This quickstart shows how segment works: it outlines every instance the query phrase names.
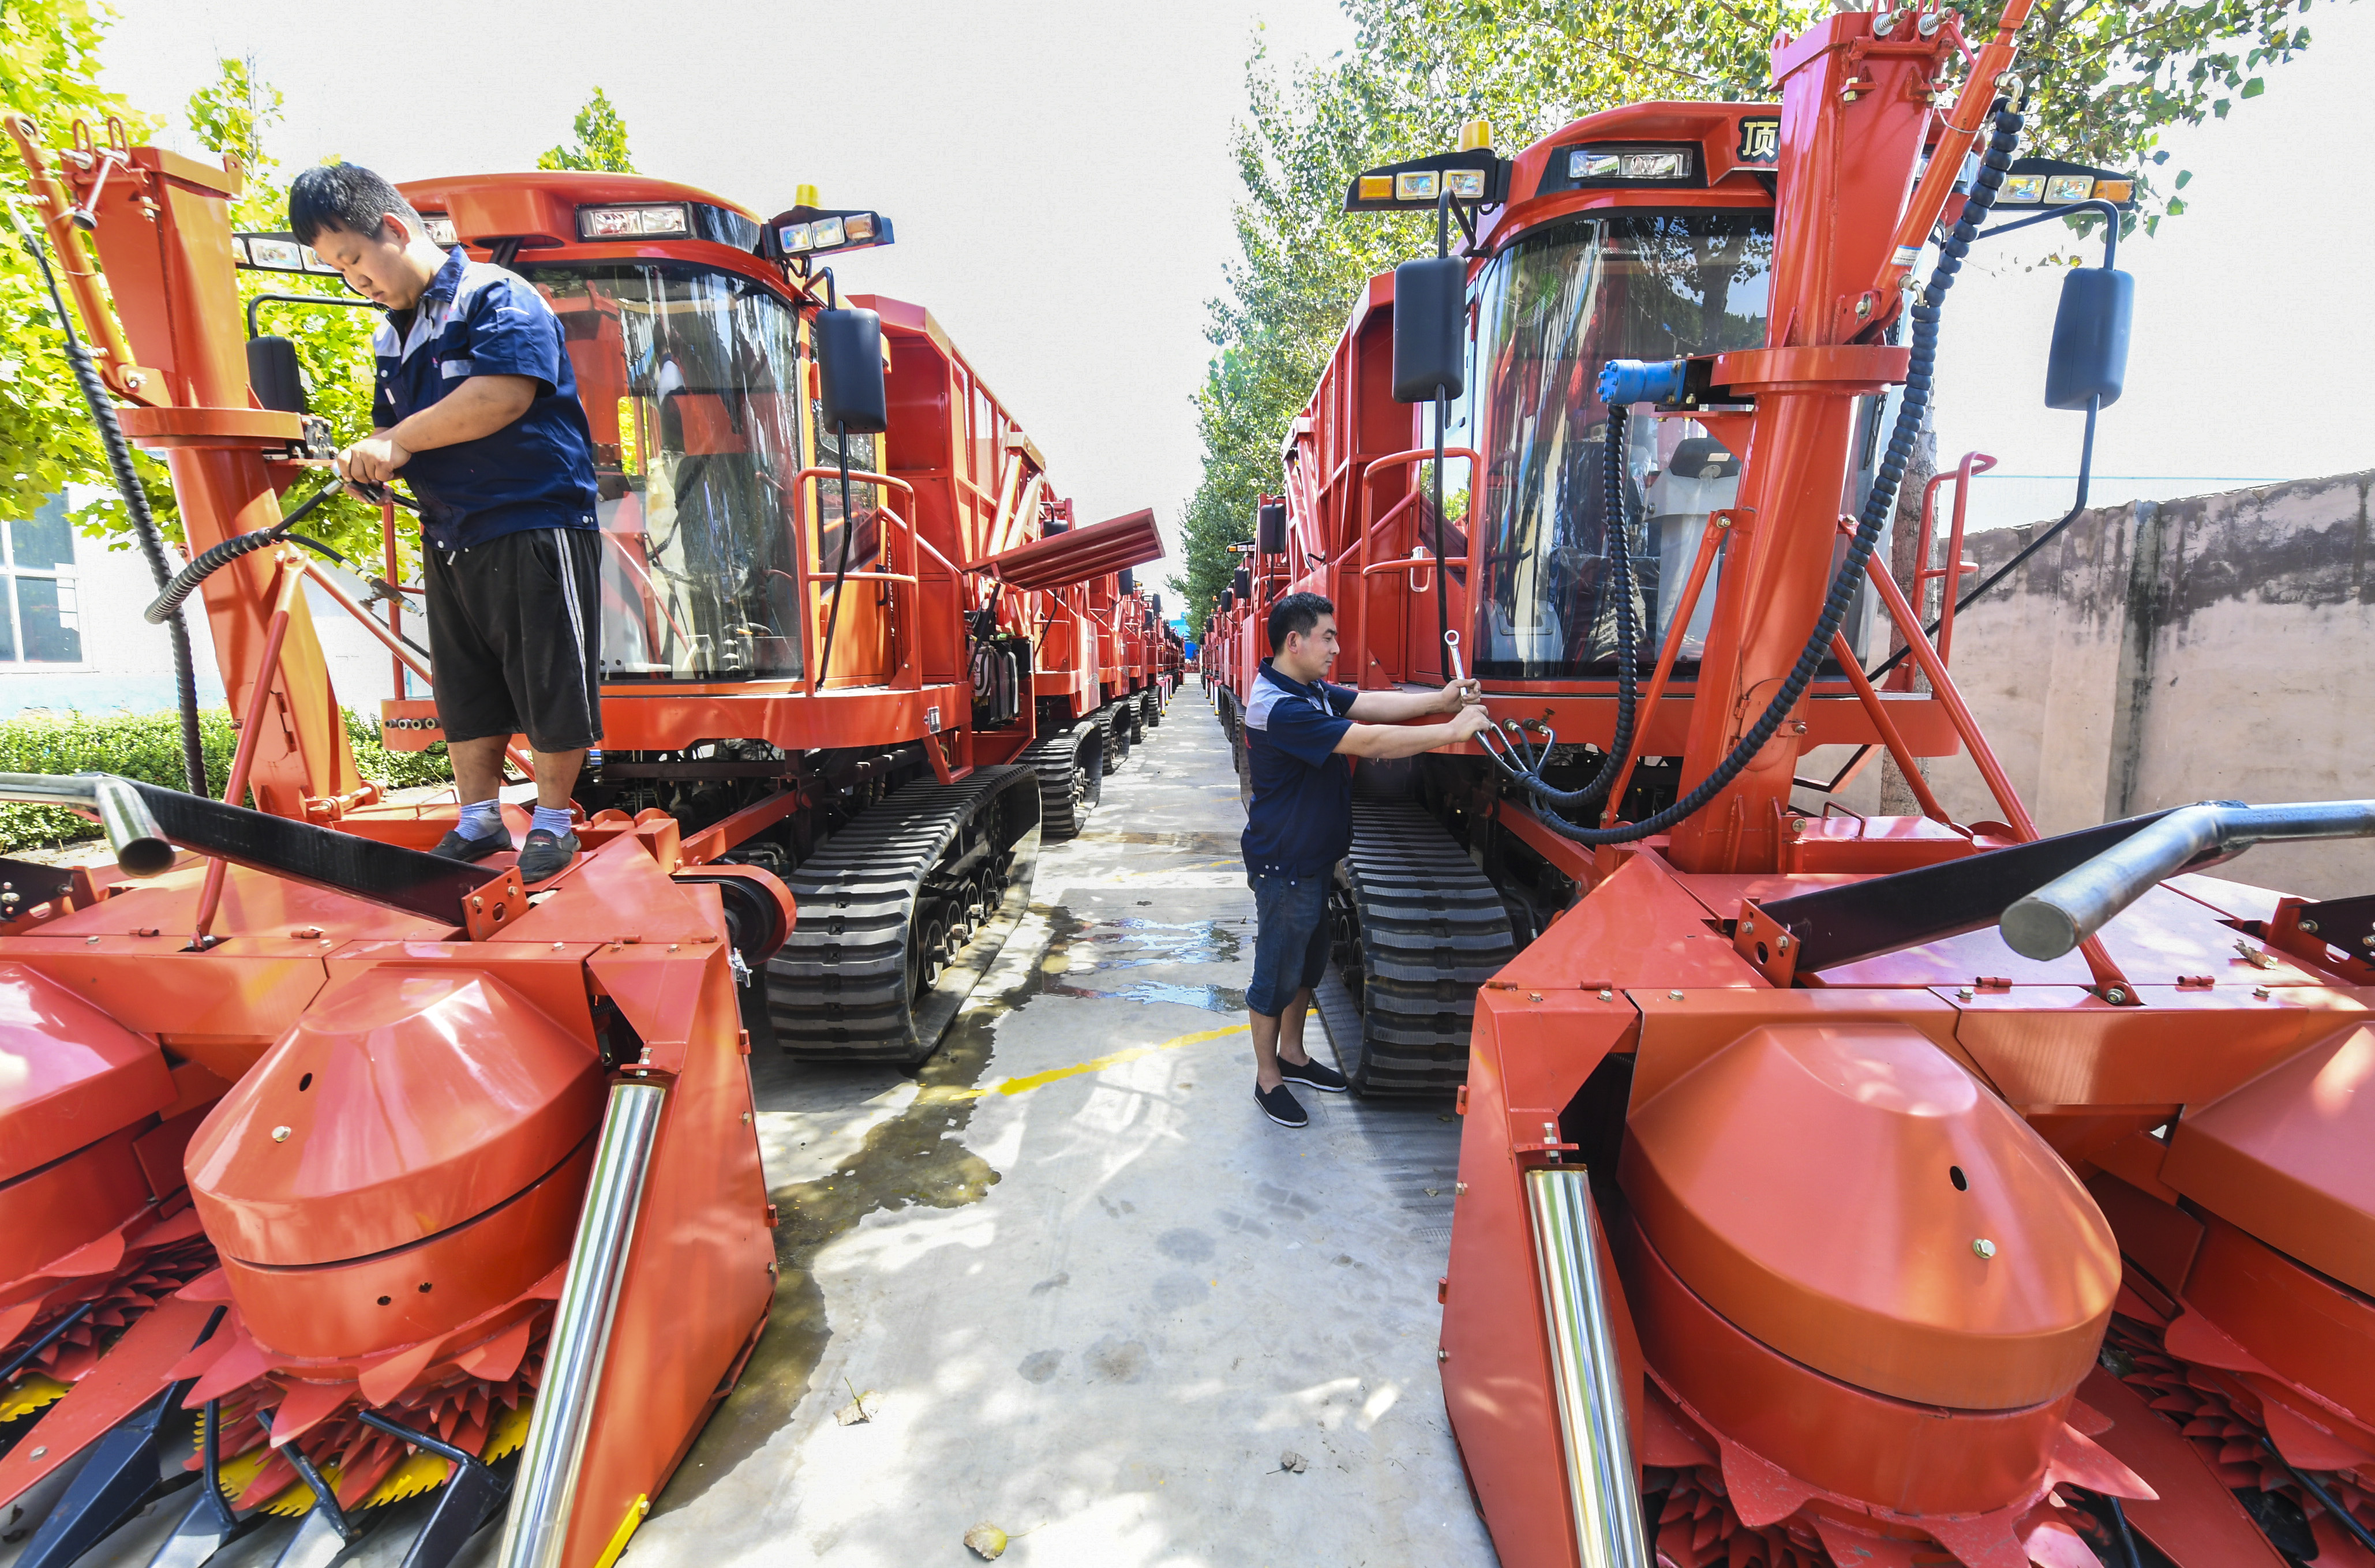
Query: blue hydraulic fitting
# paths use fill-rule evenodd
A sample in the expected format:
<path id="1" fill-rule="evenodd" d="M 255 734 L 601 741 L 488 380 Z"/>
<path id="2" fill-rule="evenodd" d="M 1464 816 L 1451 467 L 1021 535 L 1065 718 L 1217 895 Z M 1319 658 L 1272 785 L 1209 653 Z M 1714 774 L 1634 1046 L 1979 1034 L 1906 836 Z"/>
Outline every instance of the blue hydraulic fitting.
<path id="1" fill-rule="evenodd" d="M 1633 360 L 1613 360 L 1604 364 L 1596 390 L 1604 407 L 1625 407 L 1642 402 L 1673 404 L 1682 401 L 1686 360 L 1648 361 Z"/>

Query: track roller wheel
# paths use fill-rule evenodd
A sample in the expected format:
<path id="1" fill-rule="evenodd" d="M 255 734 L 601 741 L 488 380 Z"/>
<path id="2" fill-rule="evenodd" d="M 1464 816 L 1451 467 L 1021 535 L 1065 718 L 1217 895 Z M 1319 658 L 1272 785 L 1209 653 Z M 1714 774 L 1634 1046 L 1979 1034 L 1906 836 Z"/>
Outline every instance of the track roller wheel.
<path id="1" fill-rule="evenodd" d="M 1098 717 L 1105 726 L 1107 740 L 1105 772 L 1109 775 L 1117 772 L 1128 756 L 1133 738 L 1121 704 L 1112 703 L 1099 710 Z"/>
<path id="2" fill-rule="evenodd" d="M 923 779 L 900 787 L 837 833 L 786 879 L 798 902 L 798 917 L 791 936 L 767 965 L 769 1015 L 778 1042 L 789 1055 L 806 1059 L 885 1061 L 913 1067 L 926 1060 L 991 963 L 1026 901 L 1039 838 L 1042 778 L 1034 767 L 1008 766 L 980 770 L 949 786 Z M 995 886 L 1000 897 L 977 923 L 967 919 L 968 906 Z"/>
<path id="3" fill-rule="evenodd" d="M 1020 763 L 1035 771 L 1040 780 L 1042 843 L 1061 843 L 1076 837 L 1101 798 L 1108 744 L 1100 725 L 1091 717 L 1069 729 L 1043 737 L 1023 754 Z"/>
<path id="4" fill-rule="evenodd" d="M 1509 919 L 1495 890 L 1438 822 L 1410 802 L 1355 799 L 1353 844 L 1331 897 L 1330 916 L 1337 962 L 1359 1008 L 1360 1029 L 1354 1038 L 1336 1040 L 1346 1076 L 1364 1095 L 1449 1093 L 1464 1081 L 1477 988 L 1515 956 Z"/>

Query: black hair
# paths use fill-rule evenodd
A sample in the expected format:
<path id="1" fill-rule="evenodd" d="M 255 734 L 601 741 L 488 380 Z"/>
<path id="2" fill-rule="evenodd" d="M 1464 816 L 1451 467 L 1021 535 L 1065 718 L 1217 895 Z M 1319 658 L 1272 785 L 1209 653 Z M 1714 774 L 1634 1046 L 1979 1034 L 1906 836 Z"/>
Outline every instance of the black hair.
<path id="1" fill-rule="evenodd" d="M 426 232 L 419 215 L 388 181 L 370 169 L 343 162 L 309 168 L 297 175 L 288 194 L 290 229 L 299 242 L 311 246 L 324 230 L 336 226 L 364 239 L 376 236 L 386 216 L 400 217 L 417 236 Z"/>
<path id="2" fill-rule="evenodd" d="M 1289 594 L 1273 604 L 1267 617 L 1267 632 L 1271 653 L 1280 652 L 1288 636 L 1311 632 L 1321 618 L 1334 615 L 1332 601 L 1318 594 L 1307 591 Z"/>

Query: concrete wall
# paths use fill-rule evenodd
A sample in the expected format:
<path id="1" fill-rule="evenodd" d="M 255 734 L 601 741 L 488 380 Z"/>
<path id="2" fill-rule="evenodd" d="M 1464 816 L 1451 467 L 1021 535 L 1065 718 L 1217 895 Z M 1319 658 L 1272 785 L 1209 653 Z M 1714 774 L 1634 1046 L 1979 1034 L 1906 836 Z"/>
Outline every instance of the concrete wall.
<path id="1" fill-rule="evenodd" d="M 2375 736 L 2368 725 L 2375 683 L 2375 541 L 2369 540 L 2373 471 L 2160 502 L 2141 501 L 2086 513 L 1957 622 L 1951 666 L 2018 792 L 2047 834 L 2204 798 L 2262 803 L 2375 796 Z M 2249 852 L 2229 876 L 2314 897 L 2375 892 L 2375 840 L 2334 844 L 2269 845 Z M 2000 816 L 1967 756 L 1932 761 L 1929 773 L 1946 808 L 1964 821 Z M 2047 524 L 1967 536 L 1965 556 L 1991 574 Z"/>

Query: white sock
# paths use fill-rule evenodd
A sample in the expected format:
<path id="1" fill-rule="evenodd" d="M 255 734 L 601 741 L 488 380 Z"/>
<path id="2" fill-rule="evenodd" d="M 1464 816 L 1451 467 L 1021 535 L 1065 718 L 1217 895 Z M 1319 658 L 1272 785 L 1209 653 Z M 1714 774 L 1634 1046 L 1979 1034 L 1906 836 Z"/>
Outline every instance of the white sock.
<path id="1" fill-rule="evenodd" d="M 498 800 L 490 799 L 464 805 L 460 809 L 457 830 L 464 837 L 475 840 L 494 836 L 505 831 Z"/>
<path id="2" fill-rule="evenodd" d="M 539 805 L 534 810 L 530 831 L 540 830 L 550 831 L 557 837 L 568 836 L 572 831 L 572 820 L 567 808 L 546 808 Z"/>

